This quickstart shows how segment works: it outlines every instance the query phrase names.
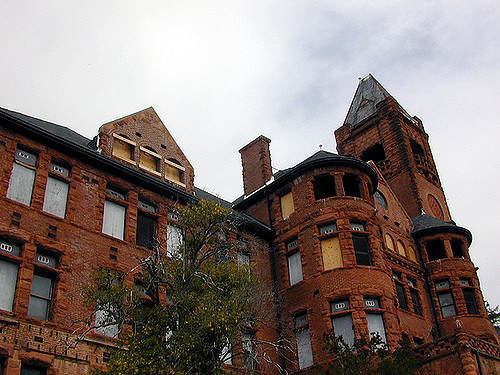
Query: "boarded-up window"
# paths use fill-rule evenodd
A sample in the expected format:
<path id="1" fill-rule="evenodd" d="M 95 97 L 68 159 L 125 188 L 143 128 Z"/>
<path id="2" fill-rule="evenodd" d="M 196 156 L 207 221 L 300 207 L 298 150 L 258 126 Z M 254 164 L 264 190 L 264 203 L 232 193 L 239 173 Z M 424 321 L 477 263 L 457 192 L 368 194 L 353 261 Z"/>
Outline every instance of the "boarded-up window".
<path id="1" fill-rule="evenodd" d="M 382 315 L 381 314 L 367 313 L 366 316 L 368 329 L 370 336 L 370 338 L 377 335 L 377 333 L 385 344 L 387 341 L 386 337 L 385 328 Z"/>
<path id="2" fill-rule="evenodd" d="M 300 252 L 298 251 L 288 256 L 287 259 L 290 285 L 293 285 L 303 280 L 302 266 Z"/>
<path id="3" fill-rule="evenodd" d="M 161 159 L 161 156 L 155 153 L 155 152 L 145 148 L 141 147 L 140 150 L 140 166 L 153 171 L 158 172 L 159 172 L 159 163 Z"/>
<path id="4" fill-rule="evenodd" d="M 0 293 L 0 310 L 12 311 L 15 291 L 16 287 L 18 271 L 18 265 L 2 260 L 0 260 L 0 286 L 1 284 Z"/>
<path id="5" fill-rule="evenodd" d="M 354 331 L 353 326 L 352 319 L 351 315 L 344 315 L 346 316 L 334 317 L 332 319 L 332 324 L 334 332 L 336 336 L 341 336 L 343 340 L 347 345 L 352 346 L 354 343 Z"/>
<path id="6" fill-rule="evenodd" d="M 138 211 L 137 222 L 137 226 L 136 243 L 138 246 L 142 246 L 152 250 L 156 247 L 156 229 L 157 227 L 156 222 L 156 218 Z"/>
<path id="7" fill-rule="evenodd" d="M 392 251 L 395 251 L 394 241 L 392 237 L 388 234 L 385 235 L 385 240 L 387 248 Z"/>
<path id="8" fill-rule="evenodd" d="M 68 195 L 69 188 L 69 184 L 66 182 L 49 176 L 47 180 L 43 209 L 44 211 L 59 217 L 64 218 L 65 216 L 67 199 Z"/>
<path id="9" fill-rule="evenodd" d="M 108 200 L 105 200 L 102 232 L 109 235 L 119 239 L 124 239 L 125 219 L 125 215 L 126 209 L 125 207 Z"/>
<path id="10" fill-rule="evenodd" d="M 35 155 L 25 151 L 17 149 L 10 178 L 9 185 L 7 192 L 6 197 L 21 203 L 28 205 L 30 205 L 35 177 L 36 156 Z"/>
<path id="11" fill-rule="evenodd" d="M 169 180 L 174 182 L 181 183 L 182 185 L 184 178 L 184 174 L 185 168 L 180 165 L 177 161 L 173 160 L 165 160 L 165 178 Z"/>
<path id="12" fill-rule="evenodd" d="M 287 218 L 290 214 L 294 212 L 295 208 L 294 210 L 293 196 L 291 191 L 280 198 L 281 202 L 282 218 Z"/>
<path id="13" fill-rule="evenodd" d="M 183 242 L 182 229 L 178 227 L 169 224 L 167 227 L 167 253 L 171 256 L 177 253 L 180 247 L 182 246 Z"/>
<path id="14" fill-rule="evenodd" d="M 121 135 L 114 134 L 113 146 L 112 155 L 125 160 L 132 161 L 134 157 L 134 151 L 135 143 L 129 139 L 124 136 L 119 136 Z"/>
<path id="15" fill-rule="evenodd" d="M 339 239 L 338 237 L 334 237 L 322 240 L 321 241 L 321 247 L 323 259 L 324 270 L 328 270 L 336 268 L 343 267 L 343 263 Z"/>
<path id="16" fill-rule="evenodd" d="M 48 320 L 49 316 L 51 299 L 53 290 L 53 279 L 50 277 L 38 274 L 35 274 L 33 278 L 31 289 L 28 312 L 28 316 L 31 317 L 43 320 Z"/>
<path id="17" fill-rule="evenodd" d="M 294 318 L 295 328 L 296 328 L 295 335 L 297 346 L 297 354 L 299 370 L 313 365 L 313 357 L 312 350 L 310 333 L 309 328 L 307 325 L 308 321 L 307 318 L 307 314 L 302 314 Z"/>
<path id="18" fill-rule="evenodd" d="M 401 243 L 403 242 L 399 240 L 398 239 L 397 244 L 398 253 L 403 256 L 406 257 L 405 247 L 403 243 Z"/>
<path id="19" fill-rule="evenodd" d="M 410 245 L 409 247 L 408 245 L 408 253 L 409 259 L 415 262 L 417 262 L 417 258 L 415 249 Z"/>

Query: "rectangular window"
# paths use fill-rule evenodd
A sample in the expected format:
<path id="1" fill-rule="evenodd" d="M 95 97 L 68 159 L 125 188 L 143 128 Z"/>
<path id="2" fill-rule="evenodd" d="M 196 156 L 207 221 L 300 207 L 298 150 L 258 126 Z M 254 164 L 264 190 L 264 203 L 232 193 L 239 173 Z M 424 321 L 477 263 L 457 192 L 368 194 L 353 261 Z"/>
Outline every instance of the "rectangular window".
<path id="1" fill-rule="evenodd" d="M 338 231 L 336 223 L 332 223 L 330 224 L 324 225 L 320 227 L 319 228 L 320 235 L 327 234 L 328 234 Z"/>
<path id="2" fill-rule="evenodd" d="M 441 307 L 442 316 L 445 318 L 449 317 L 456 316 L 456 311 L 453 297 L 451 291 L 450 292 L 439 294 L 438 295 L 439 302 Z"/>
<path id="3" fill-rule="evenodd" d="M 287 257 L 288 268 L 289 274 L 289 279 L 290 285 L 293 285 L 303 280 L 302 266 L 301 259 L 300 251 L 297 251 Z"/>
<path id="4" fill-rule="evenodd" d="M 112 311 L 110 311 L 111 306 L 105 306 L 105 308 L 95 312 L 95 326 L 94 331 L 97 333 L 105 336 L 114 338 L 118 336 L 120 330 L 119 328 L 119 324 L 116 323 Z"/>
<path id="5" fill-rule="evenodd" d="M 35 179 L 35 170 L 37 158 L 34 154 L 18 149 L 17 148 L 15 155 L 15 159 L 10 177 L 9 184 L 6 196 L 8 198 L 26 205 L 30 205 L 32 196 L 33 187 Z"/>
<path id="6" fill-rule="evenodd" d="M 395 284 L 399 306 L 399 307 L 404 310 L 408 310 L 408 304 L 405 291 L 404 286 L 403 284 L 395 280 Z"/>
<path id="7" fill-rule="evenodd" d="M 365 227 L 364 223 L 358 222 L 350 222 L 350 226 L 351 230 L 356 231 L 365 231 Z"/>
<path id="8" fill-rule="evenodd" d="M 413 306 L 414 313 L 418 315 L 422 315 L 422 309 L 421 307 L 417 289 L 413 288 L 410 287 L 410 294 Z"/>
<path id="9" fill-rule="evenodd" d="M 464 299 L 468 314 L 478 314 L 478 310 L 475 297 L 474 290 L 470 288 L 462 288 Z"/>
<path id="10" fill-rule="evenodd" d="M 366 316 L 367 322 L 370 338 L 378 334 L 384 343 L 387 343 L 385 328 L 382 315 L 381 314 L 369 313 L 367 311 Z"/>
<path id="11" fill-rule="evenodd" d="M 319 176 L 315 178 L 313 182 L 313 186 L 315 198 L 317 200 L 335 196 L 336 194 L 335 182 L 333 177 L 329 175 L 325 175 L 323 176 Z"/>
<path id="12" fill-rule="evenodd" d="M 50 176 L 48 176 L 43 207 L 43 211 L 54 215 L 63 218 L 65 217 L 66 208 L 67 200 L 69 189 L 69 184 L 65 181 L 60 180 Z"/>
<path id="13" fill-rule="evenodd" d="M 290 192 L 286 194 L 282 196 L 281 196 L 280 200 L 281 204 L 282 216 L 284 219 L 290 216 L 290 214 L 294 212 L 294 208 L 293 197 L 292 192 Z"/>
<path id="14" fill-rule="evenodd" d="M 109 235 L 122 240 L 124 239 L 125 219 L 126 208 L 123 206 L 113 202 L 109 200 L 105 200 L 102 232 Z"/>
<path id="15" fill-rule="evenodd" d="M 324 239 L 320 241 L 322 253 L 323 260 L 324 270 L 329 270 L 331 269 L 343 267 L 343 261 L 342 257 L 340 244 L 339 237 L 333 237 L 331 238 Z"/>
<path id="16" fill-rule="evenodd" d="M 143 168 L 153 172 L 159 173 L 160 169 L 160 163 L 162 156 L 153 151 L 141 146 L 140 149 L 140 154 L 139 165 Z"/>
<path id="17" fill-rule="evenodd" d="M 250 267 L 250 255 L 246 253 L 240 252 L 238 252 L 237 255 L 237 262 L 242 265 L 246 267 Z"/>
<path id="18" fill-rule="evenodd" d="M 342 180 L 344 188 L 345 196 L 361 197 L 360 182 L 358 177 L 354 175 L 344 175 L 343 177 L 342 175 Z"/>
<path id="19" fill-rule="evenodd" d="M 242 347 L 244 367 L 250 369 L 254 369 L 255 367 L 255 358 L 254 335 L 251 333 L 243 333 L 242 336 Z"/>
<path id="20" fill-rule="evenodd" d="M 17 281 L 18 271 L 18 265 L 10 262 L 5 261 L 0 259 L 0 286 L 1 284 L 0 293 L 0 310 L 12 311 Z"/>
<path id="21" fill-rule="evenodd" d="M 133 161 L 134 157 L 134 150 L 136 143 L 125 137 L 117 134 L 113 134 L 114 139 L 113 140 L 113 145 L 112 154 L 117 157 L 129 161 Z"/>
<path id="22" fill-rule="evenodd" d="M 156 248 L 157 241 L 156 234 L 157 226 L 157 222 L 156 218 L 146 214 L 139 211 L 137 217 L 137 222 L 136 243 L 138 246 L 142 246 L 152 250 Z"/>
<path id="23" fill-rule="evenodd" d="M 333 329 L 336 336 L 341 336 L 343 340 L 347 345 L 352 346 L 354 345 L 354 330 L 351 315 L 344 315 L 346 316 L 332 317 L 332 323 Z"/>
<path id="24" fill-rule="evenodd" d="M 21 368 L 21 370 L 20 375 L 46 375 L 46 370 L 42 368 L 35 367 L 29 366 L 23 364 Z"/>
<path id="25" fill-rule="evenodd" d="M 14 244 L 3 240 L 0 240 L 0 251 L 16 256 L 19 256 L 20 254 L 20 246 Z"/>
<path id="26" fill-rule="evenodd" d="M 296 345 L 297 343 L 297 354 L 299 370 L 313 365 L 313 357 L 312 352 L 311 339 L 308 324 L 307 314 L 305 313 L 294 318 Z"/>
<path id="27" fill-rule="evenodd" d="M 435 283 L 435 286 L 436 290 L 440 290 L 445 289 L 451 287 L 449 280 L 443 280 Z"/>
<path id="28" fill-rule="evenodd" d="M 183 167 L 177 162 L 173 160 L 165 160 L 165 177 L 166 179 L 181 185 L 182 186 L 184 186 L 184 178 L 185 168 Z"/>
<path id="29" fill-rule="evenodd" d="M 51 276 L 44 275 L 35 273 L 33 279 L 31 287 L 31 292 L 29 301 L 28 316 L 31 317 L 43 320 L 48 320 L 49 318 L 50 308 L 53 291 L 53 286 L 54 282 Z"/>
<path id="30" fill-rule="evenodd" d="M 363 265 L 372 266 L 372 263 L 368 238 L 366 235 L 362 235 L 354 233 L 353 232 L 352 236 L 357 265 Z"/>
<path id="31" fill-rule="evenodd" d="M 169 224 L 168 223 L 167 230 L 167 253 L 171 256 L 177 253 L 180 247 L 182 246 L 183 242 L 183 236 L 182 229 L 173 225 Z"/>

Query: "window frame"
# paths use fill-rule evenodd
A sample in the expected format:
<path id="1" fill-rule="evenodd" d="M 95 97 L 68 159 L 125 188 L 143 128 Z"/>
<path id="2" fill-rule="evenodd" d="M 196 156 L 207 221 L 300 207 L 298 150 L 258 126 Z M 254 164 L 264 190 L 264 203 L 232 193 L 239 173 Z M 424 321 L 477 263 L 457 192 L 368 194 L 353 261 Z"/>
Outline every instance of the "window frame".
<path id="1" fill-rule="evenodd" d="M 297 314 L 293 317 L 294 325 L 294 333 L 296 344 L 296 349 L 297 361 L 299 370 L 301 370 L 314 365 L 314 358 L 313 354 L 311 336 L 309 328 L 309 323 L 307 311 L 302 312 Z M 302 318 L 305 317 L 305 321 L 301 322 L 298 318 Z"/>
<path id="2" fill-rule="evenodd" d="M 37 174 L 37 171 L 39 154 L 32 151 L 27 151 L 21 147 L 22 148 L 17 147 L 15 153 L 14 160 L 12 164 L 12 168 L 10 173 L 9 182 L 6 194 L 6 198 L 10 199 L 16 202 L 23 204 L 27 206 L 31 206 L 33 196 L 33 192 Z M 18 190 L 22 186 L 27 189 L 22 190 Z M 28 157 L 23 157 L 22 155 L 26 155 Z M 27 160 L 20 159 L 22 158 Z"/>
<path id="3" fill-rule="evenodd" d="M 71 179 L 70 180 L 71 169 L 52 161 L 49 166 L 49 172 L 45 188 L 44 198 L 42 210 L 45 212 L 63 219 L 66 217 L 68 200 L 69 196 Z M 53 198 L 57 195 L 53 190 L 57 188 L 58 183 L 59 187 L 64 186 L 65 188 L 63 193 L 64 199 L 58 200 Z"/>

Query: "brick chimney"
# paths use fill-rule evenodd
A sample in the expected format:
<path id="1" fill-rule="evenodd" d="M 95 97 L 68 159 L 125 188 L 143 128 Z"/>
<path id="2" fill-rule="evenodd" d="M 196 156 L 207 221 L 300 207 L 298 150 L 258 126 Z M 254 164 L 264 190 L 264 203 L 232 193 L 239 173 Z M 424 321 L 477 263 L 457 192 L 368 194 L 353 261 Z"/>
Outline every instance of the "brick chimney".
<path id="1" fill-rule="evenodd" d="M 269 146 L 271 140 L 261 135 L 257 138 L 239 150 L 241 155 L 243 171 L 243 175 L 244 195 L 247 196 L 262 186 L 271 179 L 272 175 L 271 162 Z"/>

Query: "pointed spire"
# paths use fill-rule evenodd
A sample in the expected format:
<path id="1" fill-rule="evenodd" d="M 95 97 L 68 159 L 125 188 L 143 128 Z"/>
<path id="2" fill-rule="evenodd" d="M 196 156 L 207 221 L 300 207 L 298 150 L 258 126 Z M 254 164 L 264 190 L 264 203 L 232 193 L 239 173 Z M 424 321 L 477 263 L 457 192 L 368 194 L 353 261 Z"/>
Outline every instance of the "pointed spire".
<path id="1" fill-rule="evenodd" d="M 387 91 L 370 73 L 364 78 L 359 78 L 359 83 L 344 123 L 349 124 L 352 128 L 365 119 L 376 113 L 376 105 L 391 95 Z"/>

